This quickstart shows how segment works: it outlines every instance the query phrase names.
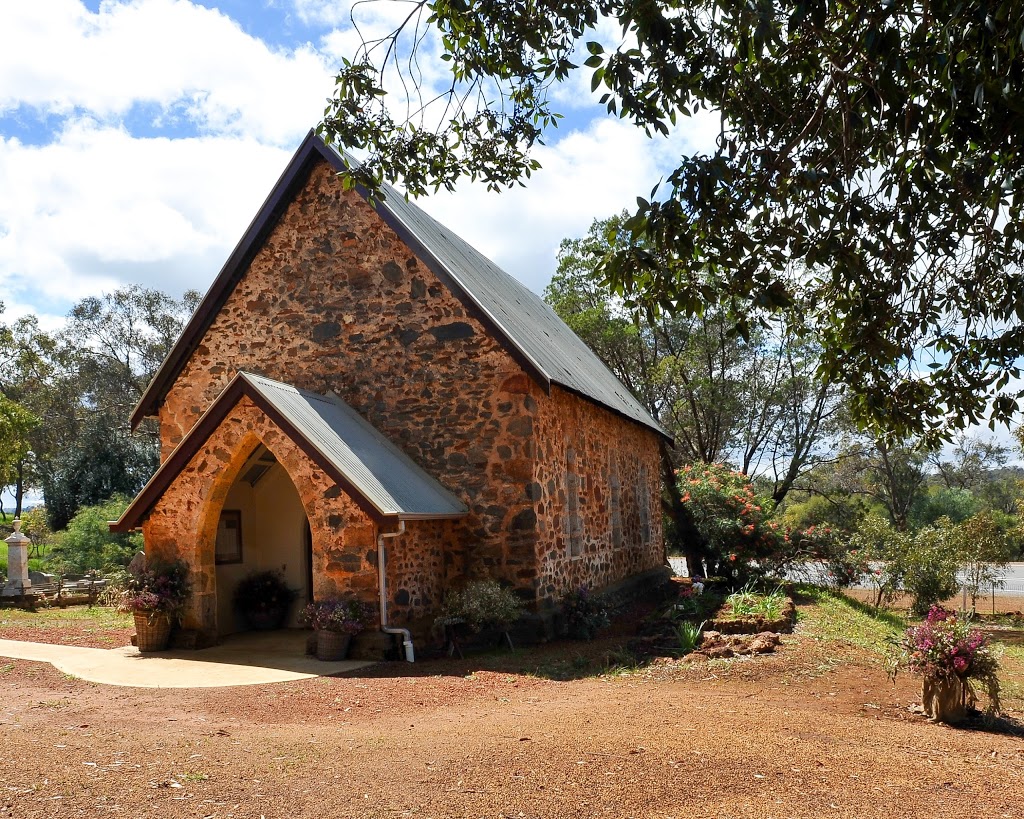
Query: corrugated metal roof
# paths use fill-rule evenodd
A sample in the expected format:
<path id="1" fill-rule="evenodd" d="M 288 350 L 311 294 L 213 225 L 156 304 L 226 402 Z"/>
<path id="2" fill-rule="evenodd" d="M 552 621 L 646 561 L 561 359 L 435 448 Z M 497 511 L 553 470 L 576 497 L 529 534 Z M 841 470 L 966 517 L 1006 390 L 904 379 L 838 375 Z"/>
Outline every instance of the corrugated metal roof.
<path id="1" fill-rule="evenodd" d="M 395 231 L 484 323 L 488 325 L 527 371 L 546 387 L 554 382 L 668 437 L 666 432 L 599 359 L 538 296 L 388 185 L 384 187 L 383 197 L 372 198 L 360 187 L 359 191 Z M 338 172 L 346 168 L 345 158 L 311 131 L 227 261 L 132 413 L 133 428 L 145 417 L 156 414 L 162 401 L 270 231 L 315 162 L 326 159 Z"/>
<path id="2" fill-rule="evenodd" d="M 407 518 L 438 517 L 457 517 L 467 513 L 467 507 L 337 396 L 324 396 L 249 373 L 238 373 L 270 404 L 347 479 L 352 486 L 383 515 Z"/>
<path id="3" fill-rule="evenodd" d="M 390 211 L 395 217 L 445 269 L 476 305 L 536 367 L 551 381 L 583 395 L 663 434 L 667 434 L 645 408 L 633 396 L 589 347 L 575 334 L 541 298 L 462 239 L 392 188 L 385 186 L 383 200 L 378 200 L 377 209 Z"/>
<path id="4" fill-rule="evenodd" d="M 126 532 L 139 527 L 168 488 L 243 397 L 247 397 L 370 516 L 380 520 L 388 518 L 413 519 L 444 519 L 461 517 L 469 512 L 466 506 L 337 396 L 326 396 L 299 389 L 261 376 L 240 372 L 229 383 L 169 456 L 116 522 L 111 524 L 111 531 Z"/>

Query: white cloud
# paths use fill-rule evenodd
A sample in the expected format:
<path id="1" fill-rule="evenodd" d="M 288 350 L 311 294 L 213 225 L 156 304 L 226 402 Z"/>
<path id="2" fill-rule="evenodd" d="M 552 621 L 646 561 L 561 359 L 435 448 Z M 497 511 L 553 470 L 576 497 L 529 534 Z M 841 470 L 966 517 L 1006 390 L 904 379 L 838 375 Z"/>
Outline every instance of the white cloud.
<path id="1" fill-rule="evenodd" d="M 55 115 L 60 123 L 46 144 L 28 145 L 0 134 L 0 283 L 7 302 L 7 319 L 31 310 L 54 322 L 74 300 L 136 282 L 176 294 L 190 287 L 206 290 L 308 129 L 318 119 L 331 85 L 331 65 L 354 47 L 350 29 L 325 33 L 318 50 L 304 42 L 279 51 L 250 35 L 226 15 L 184 0 L 105 0 L 94 14 L 78 0 L 41 0 L 31 3 L 0 3 L 0 129 L 4 110 Z M 629 123 L 602 118 L 550 136 L 560 140 L 536 152 L 544 167 L 524 188 L 495 195 L 467 182 L 455 195 L 436 195 L 420 204 L 537 292 L 548 282 L 560 239 L 584 234 L 591 221 L 630 206 L 637 194 L 645 194 L 683 152 L 710 143 L 716 127 L 708 120 L 693 120 L 670 139 L 648 140 Z M 193 124 L 186 139 L 133 136 L 126 124 L 141 106 L 152 106 L 158 119 L 184 118 Z M 363 17 L 371 33 L 382 34 L 408 11 L 409 3 L 370 3 Z M 298 0 L 297 11 L 332 24 L 347 19 L 349 5 Z"/>
<path id="2" fill-rule="evenodd" d="M 560 142 L 538 149 L 536 155 L 543 167 L 524 187 L 493 194 L 480 185 L 462 184 L 455 194 L 439 193 L 416 202 L 533 290 L 540 293 L 554 271 L 557 250 L 561 239 L 585 235 L 594 218 L 604 218 L 635 206 L 637 195 L 648 196 L 653 186 L 677 163 L 681 154 L 711 147 L 719 125 L 716 116 L 692 117 L 668 139 L 647 139 L 639 129 L 625 121 L 604 118 L 596 119 L 586 129 L 566 134 Z"/>
<path id="3" fill-rule="evenodd" d="M 205 132 L 249 135 L 277 144 L 291 144 L 318 121 L 332 88 L 332 72 L 327 62 L 310 44 L 301 44 L 282 52 L 245 33 L 237 23 L 220 12 L 182 0 L 134 0 L 130 3 L 105 0 L 95 14 L 77 0 L 35 0 L 0 3 L 0 113 L 24 107 L 48 114 L 67 115 L 79 110 L 104 120 L 115 120 L 139 105 L 157 106 L 163 119 L 184 118 Z"/>
<path id="4" fill-rule="evenodd" d="M 0 287 L 46 312 L 63 312 L 68 302 L 134 281 L 177 294 L 188 288 L 205 289 L 258 209 L 289 158 L 288 152 L 247 138 L 135 139 L 122 130 L 84 121 L 70 124 L 57 142 L 44 146 L 26 146 L 14 140 L 0 140 L 0 223 Z"/>

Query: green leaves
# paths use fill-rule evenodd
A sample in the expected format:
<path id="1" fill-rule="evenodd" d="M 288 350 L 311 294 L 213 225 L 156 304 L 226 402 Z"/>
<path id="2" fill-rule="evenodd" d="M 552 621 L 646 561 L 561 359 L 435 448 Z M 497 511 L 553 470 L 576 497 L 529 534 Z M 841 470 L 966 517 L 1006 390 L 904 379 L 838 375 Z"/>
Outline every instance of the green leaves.
<path id="1" fill-rule="evenodd" d="M 660 196 L 640 200 L 626 227 L 637 238 L 601 268 L 617 294 L 648 309 L 700 313 L 712 306 L 727 313 L 740 333 L 780 311 L 823 344 L 822 371 L 849 385 L 860 422 L 900 434 L 922 432 L 937 436 L 992 414 L 998 422 L 1012 417 L 1021 396 L 1013 381 L 1024 340 L 1014 294 L 1021 292 L 1024 113 L 1024 5 L 957 0 L 835 4 L 819 0 L 699 0 L 695 2 L 600 0 L 593 2 L 436 0 L 413 8 L 406 24 L 374 51 L 372 42 L 343 66 L 320 132 L 327 138 L 368 152 L 367 163 L 351 174 L 367 186 L 400 179 L 414 196 L 470 176 L 495 189 L 521 183 L 539 167 L 529 153 L 559 116 L 550 106 L 549 89 L 578 69 L 591 72 L 591 89 L 609 115 L 630 121 L 650 135 L 671 133 L 680 115 L 716 109 L 723 123 L 715 151 L 681 159 Z M 383 103 L 386 73 L 413 61 L 425 24 L 433 27 L 453 82 L 437 99 L 443 115 L 428 118 L 416 102 L 405 119 Z M 623 33 L 618 45 L 600 44 L 593 33 L 601 19 L 615 20 Z"/>

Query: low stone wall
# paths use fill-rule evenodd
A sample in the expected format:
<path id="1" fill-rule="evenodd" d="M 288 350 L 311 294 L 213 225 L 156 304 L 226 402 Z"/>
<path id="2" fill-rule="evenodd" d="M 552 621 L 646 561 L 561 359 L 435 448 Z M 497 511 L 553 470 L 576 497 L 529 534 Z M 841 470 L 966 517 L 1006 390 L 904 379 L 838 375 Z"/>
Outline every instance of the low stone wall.
<path id="1" fill-rule="evenodd" d="M 707 621 L 706 626 L 709 631 L 716 631 L 722 634 L 757 634 L 765 632 L 786 633 L 791 633 L 795 625 L 796 617 L 795 605 L 792 600 L 787 598 L 779 618 L 770 619 L 760 615 L 732 616 L 729 604 L 725 604 L 719 612 L 719 616 Z"/>
<path id="2" fill-rule="evenodd" d="M 594 593 L 603 599 L 610 610 L 618 609 L 642 597 L 653 597 L 660 600 L 666 596 L 666 590 L 672 590 L 671 583 L 672 571 L 666 566 L 660 566 L 626 578 Z M 515 642 L 530 643 L 539 643 L 566 636 L 567 628 L 561 608 L 555 601 L 550 600 L 535 613 L 530 613 L 520 618 L 510 632 Z"/>

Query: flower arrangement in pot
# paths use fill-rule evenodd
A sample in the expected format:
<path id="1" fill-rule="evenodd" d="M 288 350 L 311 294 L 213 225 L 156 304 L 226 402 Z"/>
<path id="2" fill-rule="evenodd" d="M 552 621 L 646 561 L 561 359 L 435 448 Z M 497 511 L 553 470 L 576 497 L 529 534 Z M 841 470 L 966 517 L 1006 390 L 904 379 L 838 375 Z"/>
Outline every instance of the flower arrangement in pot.
<path id="1" fill-rule="evenodd" d="M 987 694 L 989 714 L 997 713 L 1000 707 L 997 652 L 990 644 L 987 636 L 971 626 L 970 617 L 962 617 L 939 606 L 933 606 L 921 626 L 908 628 L 890 653 L 888 659 L 890 677 L 894 680 L 899 670 L 906 669 L 923 677 L 923 708 L 928 717 L 938 722 L 956 723 L 966 719 L 968 708 L 976 704 L 974 682 L 983 685 Z"/>
<path id="2" fill-rule="evenodd" d="M 140 652 L 165 650 L 168 646 L 173 621 L 179 618 L 191 594 L 191 584 L 188 565 L 180 559 L 170 562 L 135 559 L 129 567 L 128 575 L 118 607 L 121 611 L 133 612 L 137 635 L 137 645 Z"/>
<path id="3" fill-rule="evenodd" d="M 278 570 L 254 571 L 242 579 L 235 588 L 232 600 L 234 609 L 242 618 L 250 630 L 272 630 L 282 628 L 287 618 L 292 605 L 298 597 L 298 592 L 287 585 L 283 576 Z"/>
<path id="4" fill-rule="evenodd" d="M 305 607 L 300 616 L 300 622 L 310 627 L 317 633 L 317 659 L 330 661 L 345 659 L 352 636 L 362 631 L 374 618 L 374 606 L 350 597 L 344 598 L 330 598 L 310 603 Z"/>

